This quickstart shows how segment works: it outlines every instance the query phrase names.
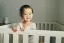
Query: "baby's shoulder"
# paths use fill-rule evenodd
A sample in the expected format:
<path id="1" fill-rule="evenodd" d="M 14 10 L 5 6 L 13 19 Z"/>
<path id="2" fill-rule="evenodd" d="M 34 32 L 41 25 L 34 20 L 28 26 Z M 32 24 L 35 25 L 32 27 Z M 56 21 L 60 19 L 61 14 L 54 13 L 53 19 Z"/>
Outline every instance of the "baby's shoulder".
<path id="1" fill-rule="evenodd" d="M 31 24 L 31 28 L 36 29 L 36 23 L 32 22 Z"/>

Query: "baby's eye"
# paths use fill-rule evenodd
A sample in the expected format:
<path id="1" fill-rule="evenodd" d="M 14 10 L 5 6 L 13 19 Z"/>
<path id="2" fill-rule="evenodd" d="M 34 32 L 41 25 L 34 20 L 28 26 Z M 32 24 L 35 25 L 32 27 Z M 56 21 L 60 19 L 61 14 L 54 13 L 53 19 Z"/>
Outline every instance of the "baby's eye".
<path id="1" fill-rule="evenodd" d="M 30 13 L 29 15 L 31 15 Z"/>
<path id="2" fill-rule="evenodd" d="M 31 15 L 31 14 L 32 13 L 28 14 Z"/>
<path id="3" fill-rule="evenodd" d="M 24 15 L 26 15 L 25 13 Z"/>

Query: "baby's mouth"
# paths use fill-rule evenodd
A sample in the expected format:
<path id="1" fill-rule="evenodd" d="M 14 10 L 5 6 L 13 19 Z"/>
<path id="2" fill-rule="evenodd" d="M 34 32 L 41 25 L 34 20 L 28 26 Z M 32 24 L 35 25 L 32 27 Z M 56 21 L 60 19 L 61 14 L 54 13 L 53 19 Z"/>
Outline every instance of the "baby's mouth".
<path id="1" fill-rule="evenodd" d="M 29 18 L 28 18 L 26 19 L 31 19 Z"/>

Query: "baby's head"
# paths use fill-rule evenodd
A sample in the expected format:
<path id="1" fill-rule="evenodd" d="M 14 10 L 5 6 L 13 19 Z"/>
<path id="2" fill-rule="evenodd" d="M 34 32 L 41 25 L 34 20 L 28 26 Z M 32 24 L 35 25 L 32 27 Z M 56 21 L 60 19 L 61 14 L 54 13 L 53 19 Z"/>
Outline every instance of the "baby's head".
<path id="1" fill-rule="evenodd" d="M 23 19 L 26 21 L 31 21 L 33 16 L 33 10 L 31 6 L 27 5 L 23 5 L 22 7 L 21 5 L 20 11 L 20 15 L 22 18 Z"/>

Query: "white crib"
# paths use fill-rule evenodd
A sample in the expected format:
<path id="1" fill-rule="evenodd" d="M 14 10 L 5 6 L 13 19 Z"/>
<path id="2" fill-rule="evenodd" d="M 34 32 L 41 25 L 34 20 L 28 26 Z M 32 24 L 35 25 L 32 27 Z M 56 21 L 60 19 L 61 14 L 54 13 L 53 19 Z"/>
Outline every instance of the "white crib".
<path id="1" fill-rule="evenodd" d="M 4 38 L 4 40 L 3 41 L 1 40 L 1 42 L 0 43 L 9 43 L 9 34 L 13 34 L 13 43 L 20 43 L 18 42 L 18 38 L 19 38 L 18 34 L 22 34 L 23 35 L 23 43 L 28 43 L 28 37 L 29 35 L 33 35 L 34 36 L 34 40 L 33 43 L 39 43 L 39 36 L 44 36 L 44 43 L 50 43 L 50 37 L 56 37 L 56 41 L 55 41 L 56 43 L 61 43 L 61 38 L 63 38 L 64 37 L 64 32 L 63 31 L 50 31 L 53 26 L 53 29 L 52 30 L 54 30 L 56 25 L 55 23 L 44 23 L 45 25 L 44 28 L 45 28 L 44 30 L 33 30 L 29 32 L 28 31 L 22 32 L 21 31 L 13 32 L 11 29 L 11 28 L 8 28 L 8 26 L 7 27 L 6 26 L 2 26 L 0 27 L 0 33 L 3 33 L 3 34 L 1 34 L 0 38 L 1 37 L 1 39 Z M 41 27 L 39 27 L 37 26 L 38 28 L 43 29 L 42 25 L 43 26 L 41 22 L 40 24 L 38 22 L 37 25 L 39 24 Z M 45 29 L 49 29 L 49 30 L 45 30 Z M 4 33 L 4 36 L 3 36 Z M 51 26 L 51 25 L 53 25 Z M 50 27 L 52 27 L 50 28 Z M 46 25 L 47 24 L 47 25 Z"/>

